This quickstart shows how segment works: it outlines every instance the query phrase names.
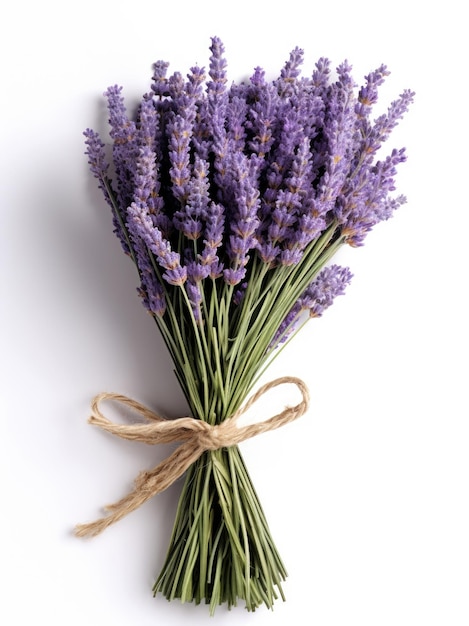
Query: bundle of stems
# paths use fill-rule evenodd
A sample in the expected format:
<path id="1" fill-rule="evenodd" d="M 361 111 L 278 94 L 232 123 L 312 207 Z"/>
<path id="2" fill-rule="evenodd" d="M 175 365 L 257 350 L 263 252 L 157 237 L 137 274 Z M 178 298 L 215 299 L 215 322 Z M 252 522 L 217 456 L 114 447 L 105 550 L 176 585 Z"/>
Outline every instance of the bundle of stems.
<path id="1" fill-rule="evenodd" d="M 278 595 L 284 598 L 281 583 L 286 578 L 286 570 L 273 541 L 263 510 L 251 481 L 238 446 L 207 452 L 192 465 L 187 474 L 165 563 L 153 591 L 161 592 L 170 600 L 179 598 L 183 601 L 209 602 L 212 614 L 218 604 L 236 605 L 238 599 L 243 599 L 248 609 L 253 610 L 263 603 L 271 608 Z M 211 282 L 202 305 L 205 325 L 197 326 L 181 288 L 177 316 L 170 314 L 162 332 L 167 339 L 176 367 L 177 375 L 193 415 L 212 424 L 217 424 L 236 413 L 272 359 L 281 352 L 274 340 L 278 329 L 292 307 L 292 296 L 298 299 L 319 270 L 342 242 L 339 238 L 331 242 L 335 232 L 332 228 L 311 245 L 300 264 L 283 268 L 279 275 L 257 259 L 253 260 L 249 273 L 251 278 L 241 304 L 233 309 L 233 287 Z M 180 333 L 182 310 L 184 321 L 193 330 Z M 187 337 L 191 337 L 193 343 L 187 343 Z"/>
<path id="2" fill-rule="evenodd" d="M 85 131 L 88 161 L 113 215 L 115 233 L 139 272 L 139 293 L 165 341 L 193 418 L 215 426 L 235 415 L 270 364 L 309 318 L 320 316 L 352 279 L 349 269 L 330 263 L 341 245 L 359 246 L 376 223 L 389 218 L 406 198 L 391 198 L 397 164 L 405 160 L 404 149 L 394 150 L 380 161 L 377 153 L 414 98 L 408 89 L 373 123 L 369 116 L 380 86 L 388 72 L 384 65 L 368 75 L 357 93 L 348 63 L 341 64 L 333 81 L 328 59 L 319 59 L 311 78 L 300 77 L 303 50 L 294 49 L 277 79 L 269 82 L 257 67 L 249 83 L 227 85 L 223 43 L 216 36 L 212 40 L 208 83 L 203 68 L 192 67 L 185 81 L 178 72 L 167 77 L 167 62 L 155 62 L 151 92 L 144 95 L 133 120 L 127 114 L 119 86 L 107 89 L 112 144 L 112 175 L 104 142 L 94 130 Z M 249 611 L 263 604 L 270 608 L 278 596 L 284 598 L 282 586 L 286 573 L 238 446 L 234 445 L 204 452 L 187 471 L 166 560 L 153 589 L 170 599 L 208 603 L 212 615 L 219 604 L 235 605 L 241 599 Z"/>

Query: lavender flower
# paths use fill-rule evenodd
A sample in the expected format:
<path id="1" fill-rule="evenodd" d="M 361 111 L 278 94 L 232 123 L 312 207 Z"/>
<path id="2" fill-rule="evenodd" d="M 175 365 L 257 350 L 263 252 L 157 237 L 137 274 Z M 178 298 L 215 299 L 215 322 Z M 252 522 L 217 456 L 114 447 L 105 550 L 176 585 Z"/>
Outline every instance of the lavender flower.
<path id="1" fill-rule="evenodd" d="M 187 198 L 188 192 L 188 185 L 190 177 L 190 158 L 189 151 L 192 128 L 190 121 L 183 116 L 177 115 L 168 126 L 169 144 L 169 157 L 171 165 L 169 172 L 172 184 L 172 193 L 175 199 L 184 204 Z"/>
<path id="2" fill-rule="evenodd" d="M 304 59 L 304 52 L 301 48 L 297 47 L 290 53 L 289 59 L 282 68 L 280 76 L 276 83 L 279 94 L 281 98 L 286 99 L 290 97 L 294 94 L 298 84 L 297 80 L 300 74 L 300 68 Z"/>
<path id="3" fill-rule="evenodd" d="M 245 98 L 238 95 L 233 95 L 230 100 L 227 106 L 227 116 L 226 120 L 227 132 L 230 143 L 231 149 L 235 151 L 244 151 L 246 136 L 246 130 L 245 126 L 248 107 Z"/>
<path id="4" fill-rule="evenodd" d="M 224 47 L 219 37 L 213 37 L 210 49 L 211 53 L 209 67 L 209 75 L 210 79 L 207 84 L 207 105 L 205 111 L 206 117 L 204 127 L 211 138 L 210 142 L 214 159 L 215 181 L 220 191 L 225 187 L 224 177 L 225 163 L 229 150 L 229 143 L 226 128 L 226 120 L 228 101 L 228 94 L 226 88 L 227 77 L 226 72 L 227 63 L 224 57 Z"/>
<path id="5" fill-rule="evenodd" d="M 222 246 L 224 229 L 224 213 L 223 208 L 220 204 L 214 203 L 212 200 L 207 207 L 206 216 L 206 220 L 204 238 L 204 247 L 200 255 L 200 262 L 205 265 L 209 266 L 211 270 L 210 274 L 212 278 L 219 277 L 223 272 L 223 266 L 218 256 L 218 249 Z"/>
<path id="6" fill-rule="evenodd" d="M 136 138 L 137 134 L 136 125 L 133 121 L 128 118 L 122 95 L 122 87 L 116 85 L 109 87 L 105 93 L 108 101 L 109 120 L 110 128 L 110 135 L 113 140 L 113 160 L 117 181 L 117 193 L 120 206 L 125 206 L 131 201 L 133 193 L 134 174 L 138 150 L 136 146 Z"/>
<path id="7" fill-rule="evenodd" d="M 271 344 L 272 348 L 277 347 L 286 341 L 295 331 L 304 313 L 308 312 L 310 317 L 320 317 L 329 306 L 331 306 L 336 297 L 345 293 L 345 288 L 350 282 L 353 276 L 348 268 L 337 265 L 332 265 L 323 269 L 306 289 L 300 297 L 295 303 L 279 327 Z"/>
<path id="8" fill-rule="evenodd" d="M 225 51 L 224 46 L 220 38 L 212 36 L 210 49 L 211 53 L 209 70 L 209 74 L 211 79 L 207 86 L 209 95 L 218 96 L 224 93 L 227 80 L 226 71 L 227 64 L 223 55 Z"/>
<path id="9" fill-rule="evenodd" d="M 111 184 L 108 178 L 108 173 L 109 165 L 106 158 L 105 151 L 105 145 L 102 141 L 98 133 L 90 129 L 86 129 L 83 134 L 86 138 L 85 143 L 87 147 L 85 154 L 87 154 L 89 167 L 94 177 L 98 179 L 98 187 L 102 192 L 105 199 L 111 208 L 113 220 L 114 232 L 118 238 L 125 253 L 130 255 L 130 250 L 117 208 L 111 196 Z"/>
<path id="10" fill-rule="evenodd" d="M 182 208 L 175 212 L 173 220 L 174 224 L 178 230 L 182 232 L 186 238 L 192 241 L 197 239 L 202 235 L 203 223 L 207 216 L 207 209 L 210 202 L 208 174 L 208 163 L 197 157 L 193 168 L 193 175 L 190 179 L 187 185 L 187 197 L 185 203 Z"/>
<path id="11" fill-rule="evenodd" d="M 358 94 L 357 103 L 355 106 L 355 112 L 358 118 L 366 119 L 369 115 L 372 109 L 372 106 L 378 101 L 378 88 L 389 74 L 387 67 L 383 64 L 376 70 L 372 72 L 365 77 L 366 82 L 364 86 L 361 87 Z"/>
<path id="12" fill-rule="evenodd" d="M 322 100 L 326 101 L 330 74 L 330 60 L 326 58 L 322 57 L 315 64 L 315 69 L 313 72 L 311 82 L 312 93 Z"/>
<path id="13" fill-rule="evenodd" d="M 136 160 L 136 170 L 134 178 L 134 192 L 133 201 L 141 205 L 145 205 L 147 211 L 150 216 L 154 226 L 160 229 L 164 238 L 171 230 L 172 225 L 171 221 L 164 212 L 164 200 L 160 194 L 160 182 L 158 178 L 158 162 L 156 154 L 147 143 L 143 141 L 143 147 L 140 148 L 139 156 Z"/>
<path id="14" fill-rule="evenodd" d="M 374 225 L 391 216 L 391 211 L 406 202 L 403 196 L 393 202 L 389 201 L 388 194 L 395 189 L 394 180 L 397 165 L 406 159 L 405 149 L 395 150 L 383 161 L 379 161 L 367 170 L 365 181 L 355 181 L 348 190 L 347 194 L 342 196 L 337 206 L 341 208 L 337 212 L 339 219 L 344 222 L 342 233 L 346 242 L 355 247 L 363 245 L 364 238 Z"/>
<path id="15" fill-rule="evenodd" d="M 139 245 L 141 239 L 152 254 L 154 254 L 160 265 L 165 271 L 162 276 L 169 284 L 179 286 L 183 285 L 187 277 L 187 272 L 186 268 L 181 266 L 179 253 L 173 251 L 169 242 L 163 237 L 161 232 L 158 228 L 154 226 L 146 206 L 142 203 L 133 202 L 128 209 L 128 220 L 127 225 L 132 236 L 135 245 Z"/>
<path id="16" fill-rule="evenodd" d="M 289 172 L 293 162 L 295 153 L 304 139 L 310 139 L 305 133 L 303 117 L 301 109 L 301 102 L 295 97 L 290 97 L 287 103 L 283 103 L 280 115 L 280 110 L 276 113 L 282 121 L 278 125 L 276 135 L 272 135 L 270 139 L 271 143 L 275 146 L 275 158 L 269 158 L 269 167 L 266 175 L 269 186 L 265 194 L 265 201 L 267 205 L 273 201 L 275 197 L 275 193 L 281 186 Z M 277 135 L 278 139 L 278 143 L 274 143 Z M 267 122 L 268 126 L 272 126 L 271 122 Z M 263 145 L 266 146 L 267 142 Z"/>
<path id="17" fill-rule="evenodd" d="M 303 138 L 294 156 L 289 174 L 286 179 L 286 184 L 290 198 L 289 211 L 290 222 L 285 233 L 285 244 L 280 256 L 280 264 L 287 265 L 299 262 L 306 246 L 317 237 L 326 225 L 324 209 L 317 211 L 317 205 L 314 198 L 312 160 L 309 138 Z"/>
<path id="18" fill-rule="evenodd" d="M 203 299 L 203 282 L 210 274 L 212 268 L 208 266 L 193 260 L 189 260 L 186 265 L 187 271 L 187 279 L 185 286 L 195 320 L 199 323 L 203 323 L 203 318 L 201 310 L 201 306 Z"/>
<path id="19" fill-rule="evenodd" d="M 167 71 L 169 67 L 169 63 L 164 61 L 160 60 L 154 63 L 153 67 L 154 73 L 153 71 L 152 83 L 151 88 L 155 95 L 159 96 L 160 99 L 168 95 L 168 86 Z"/>
<path id="20" fill-rule="evenodd" d="M 106 200 L 110 199 L 103 181 L 107 178 L 107 174 L 109 167 L 105 153 L 105 145 L 102 141 L 98 133 L 90 129 L 86 129 L 83 134 L 86 138 L 85 143 L 87 148 L 85 153 L 88 157 L 88 163 L 91 171 L 95 178 L 97 178 L 99 182 L 99 187 L 106 196 Z"/>
<path id="21" fill-rule="evenodd" d="M 331 306 L 336 297 L 345 293 L 345 288 L 350 282 L 353 276 L 348 268 L 333 264 L 333 265 L 324 268 L 306 290 L 300 299 L 300 305 L 303 310 L 309 310 L 310 317 L 320 317 L 329 306 Z"/>
<path id="22" fill-rule="evenodd" d="M 155 155 L 158 148 L 157 138 L 160 134 L 159 127 L 159 118 L 152 94 L 146 94 L 143 98 L 138 111 L 137 134 L 137 142 L 140 147 L 147 146 Z"/>
<path id="23" fill-rule="evenodd" d="M 350 75 L 351 67 L 345 62 L 337 70 L 339 77 L 338 81 L 331 86 L 329 91 L 328 106 L 325 112 L 324 121 L 323 135 L 327 157 L 324 162 L 325 172 L 321 180 L 317 197 L 322 206 L 321 212 L 326 213 L 333 208 L 335 200 L 345 182 L 350 170 L 350 164 L 356 139 L 354 124 L 356 117 L 354 106 L 353 81 Z"/>
<path id="24" fill-rule="evenodd" d="M 237 153 L 231 157 L 231 164 L 233 179 L 237 181 L 237 185 L 233 192 L 233 198 L 234 204 L 231 216 L 231 232 L 227 245 L 227 255 L 230 261 L 230 267 L 224 270 L 224 277 L 226 282 L 232 286 L 242 281 L 246 273 L 246 265 L 249 259 L 249 252 L 255 245 L 254 235 L 260 221 L 257 216 L 259 204 L 259 192 L 257 188 L 255 179 L 256 169 L 256 159 L 249 159 L 241 153 Z"/>
<path id="25" fill-rule="evenodd" d="M 166 310 L 166 303 L 163 286 L 154 273 L 150 258 L 144 247 L 136 245 L 137 266 L 140 272 L 141 280 L 141 285 L 137 290 L 142 299 L 144 305 L 147 310 L 158 317 L 163 317 Z"/>
<path id="26" fill-rule="evenodd" d="M 374 124 L 363 124 L 363 141 L 359 155 L 365 154 L 370 156 L 375 154 L 407 111 L 414 99 L 415 93 L 410 90 L 405 90 L 398 99 L 393 102 L 388 109 L 387 113 L 378 117 Z"/>
<path id="27" fill-rule="evenodd" d="M 257 67 L 255 72 L 251 79 L 252 88 L 247 92 L 249 95 L 249 109 L 246 124 L 246 128 L 250 133 L 251 140 L 247 143 L 250 151 L 257 155 L 262 159 L 268 154 L 274 142 L 274 135 L 276 116 L 276 111 L 279 97 L 278 92 L 273 84 L 265 82 L 264 72 Z"/>

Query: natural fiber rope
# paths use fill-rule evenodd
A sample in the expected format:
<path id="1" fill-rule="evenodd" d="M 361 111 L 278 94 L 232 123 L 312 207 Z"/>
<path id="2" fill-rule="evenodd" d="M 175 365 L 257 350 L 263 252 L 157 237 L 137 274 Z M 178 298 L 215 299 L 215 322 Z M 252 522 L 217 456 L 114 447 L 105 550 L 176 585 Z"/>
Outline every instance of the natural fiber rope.
<path id="1" fill-rule="evenodd" d="M 280 427 L 298 418 L 306 412 L 309 402 L 309 392 L 304 382 L 294 377 L 282 377 L 270 382 L 259 388 L 236 413 L 219 424 L 213 426 L 204 421 L 190 417 L 184 417 L 173 420 L 165 419 L 138 402 L 126 396 L 112 393 L 102 393 L 95 397 L 92 404 L 92 414 L 88 422 L 122 438 L 149 444 L 168 443 L 179 441 L 184 442 L 168 457 L 152 470 L 142 472 L 136 477 L 134 490 L 117 502 L 104 508 L 109 514 L 91 523 L 76 525 L 75 534 L 80 537 L 98 535 L 106 528 L 137 508 L 153 496 L 163 491 L 179 478 L 204 452 L 232 446 L 257 435 Z M 237 420 L 244 413 L 265 393 L 276 386 L 292 383 L 296 385 L 302 394 L 302 402 L 292 407 L 287 407 L 280 413 L 262 422 L 243 426 L 238 425 Z M 112 400 L 128 406 L 147 419 L 149 423 L 126 425 L 114 424 L 101 413 L 99 406 L 104 400 Z"/>

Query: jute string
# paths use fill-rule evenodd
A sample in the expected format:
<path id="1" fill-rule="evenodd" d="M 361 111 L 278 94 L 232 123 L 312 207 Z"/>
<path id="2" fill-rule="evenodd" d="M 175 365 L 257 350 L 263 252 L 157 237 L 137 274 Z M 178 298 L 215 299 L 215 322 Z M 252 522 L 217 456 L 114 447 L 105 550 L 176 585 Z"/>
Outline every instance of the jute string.
<path id="1" fill-rule="evenodd" d="M 96 396 L 92 403 L 92 414 L 88 421 L 106 431 L 121 438 L 150 444 L 183 442 L 172 454 L 150 471 L 143 471 L 137 476 L 133 490 L 124 497 L 115 503 L 104 507 L 107 515 L 91 523 L 80 524 L 75 527 L 75 534 L 80 537 L 96 536 L 108 527 L 139 507 L 150 498 L 163 491 L 178 479 L 204 452 L 237 445 L 243 441 L 265 432 L 276 429 L 296 419 L 305 413 L 309 404 L 309 392 L 304 382 L 294 377 L 280 377 L 260 387 L 235 414 L 217 425 L 211 425 L 204 421 L 190 417 L 183 417 L 172 420 L 164 418 L 138 402 L 124 395 L 112 393 L 102 393 Z M 247 425 L 238 425 L 238 418 L 243 414 L 263 395 L 271 389 L 284 384 L 295 384 L 302 394 L 302 401 L 293 407 L 287 407 L 281 412 L 261 422 Z M 111 400 L 128 406 L 146 419 L 148 423 L 126 425 L 113 423 L 103 415 L 100 409 L 101 402 Z"/>

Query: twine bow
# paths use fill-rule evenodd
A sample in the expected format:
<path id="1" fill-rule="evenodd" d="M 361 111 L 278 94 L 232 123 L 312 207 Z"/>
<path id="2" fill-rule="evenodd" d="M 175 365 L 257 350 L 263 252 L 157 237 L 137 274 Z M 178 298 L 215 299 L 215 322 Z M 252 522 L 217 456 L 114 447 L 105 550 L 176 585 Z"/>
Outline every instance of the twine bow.
<path id="1" fill-rule="evenodd" d="M 107 515 L 93 522 L 77 525 L 74 533 L 80 537 L 99 535 L 106 528 L 137 508 L 153 496 L 163 491 L 179 478 L 204 452 L 232 446 L 264 432 L 276 429 L 298 418 L 306 412 L 309 402 L 309 392 L 304 382 L 294 377 L 282 377 L 268 383 L 259 388 L 236 413 L 219 424 L 213 426 L 202 420 L 186 417 L 170 420 L 160 416 L 138 402 L 124 395 L 112 393 L 102 393 L 95 397 L 92 404 L 92 414 L 88 422 L 122 438 L 149 444 L 169 443 L 178 441 L 183 442 L 175 451 L 152 470 L 142 472 L 136 477 L 134 489 L 116 503 L 106 506 Z M 241 426 L 237 422 L 239 417 L 249 409 L 261 396 L 274 387 L 290 383 L 296 385 L 302 395 L 302 402 L 292 407 L 287 407 L 281 412 L 262 422 Z M 101 413 L 99 406 L 104 400 L 112 400 L 128 406 L 147 419 L 148 423 L 125 425 L 113 423 Z"/>

